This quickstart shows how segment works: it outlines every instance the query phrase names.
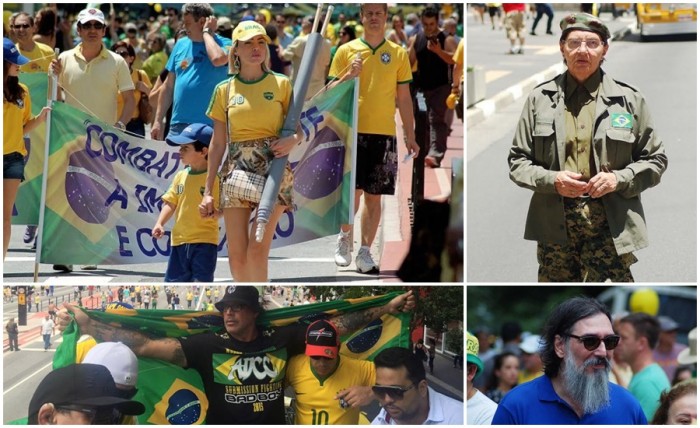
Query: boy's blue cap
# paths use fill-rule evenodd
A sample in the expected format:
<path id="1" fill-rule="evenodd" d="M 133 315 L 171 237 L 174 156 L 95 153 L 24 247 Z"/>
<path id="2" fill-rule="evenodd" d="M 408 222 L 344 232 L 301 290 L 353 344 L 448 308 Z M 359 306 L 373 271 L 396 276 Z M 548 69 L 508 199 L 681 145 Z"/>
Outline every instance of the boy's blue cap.
<path id="1" fill-rule="evenodd" d="M 5 60 L 13 64 L 20 65 L 24 65 L 31 61 L 26 57 L 20 54 L 18 50 L 14 44 L 11 40 L 7 38 L 3 38 L 3 56 Z"/>
<path id="2" fill-rule="evenodd" d="M 208 147 L 212 138 L 213 130 L 211 127 L 205 124 L 197 123 L 188 125 L 179 135 L 166 139 L 167 143 L 172 146 L 176 146 L 186 144 L 190 144 L 196 141 L 198 141 Z"/>

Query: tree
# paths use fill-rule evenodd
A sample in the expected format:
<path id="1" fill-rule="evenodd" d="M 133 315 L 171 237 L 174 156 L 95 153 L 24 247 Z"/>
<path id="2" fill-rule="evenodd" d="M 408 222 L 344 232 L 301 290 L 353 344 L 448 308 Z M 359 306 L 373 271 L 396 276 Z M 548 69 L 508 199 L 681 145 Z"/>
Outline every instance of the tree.
<path id="1" fill-rule="evenodd" d="M 417 320 L 422 320 L 424 324 L 437 332 L 441 333 L 447 330 L 448 323 L 456 320 L 461 321 L 464 316 L 464 287 L 460 286 L 423 286 L 419 287 L 411 287 L 418 298 L 417 307 L 413 318 Z"/>

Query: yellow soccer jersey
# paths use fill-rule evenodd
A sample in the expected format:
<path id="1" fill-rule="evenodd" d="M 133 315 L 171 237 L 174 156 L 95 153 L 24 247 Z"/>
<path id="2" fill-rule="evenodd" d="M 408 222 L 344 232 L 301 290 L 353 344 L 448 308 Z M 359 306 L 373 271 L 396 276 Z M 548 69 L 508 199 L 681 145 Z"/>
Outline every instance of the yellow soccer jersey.
<path id="1" fill-rule="evenodd" d="M 366 386 L 371 386 L 375 384 L 375 369 L 373 363 L 341 356 L 338 367 L 332 375 L 324 380 L 318 379 L 310 366 L 310 358 L 304 354 L 293 357 L 288 363 L 286 374 L 288 385 L 292 386 L 296 394 L 295 407 L 295 425 L 354 425 L 358 424 L 360 409 L 356 408 L 341 409 L 339 401 L 334 399 L 337 392 L 348 387 L 357 385 Z"/>
<path id="2" fill-rule="evenodd" d="M 253 82 L 246 82 L 235 76 L 230 79 L 230 89 L 228 80 L 221 82 L 214 90 L 206 115 L 214 120 L 226 123 L 225 111 L 228 103 L 230 141 L 237 142 L 279 135 L 290 104 L 292 93 L 292 86 L 288 77 L 280 74 L 272 73 L 266 73 L 260 80 Z M 229 88 L 229 94 L 225 93 Z"/>
<path id="3" fill-rule="evenodd" d="M 20 82 L 19 84 L 24 91 L 21 102 L 17 103 L 11 103 L 4 101 L 3 108 L 3 154 L 8 154 L 17 152 L 26 157 L 27 153 L 23 137 L 23 128 L 32 117 L 31 112 L 31 100 L 28 87 Z"/>
<path id="4" fill-rule="evenodd" d="M 19 43 L 16 46 L 19 52 L 30 60 L 30 62 L 20 67 L 20 71 L 26 73 L 47 73 L 51 62 L 55 57 L 55 53 L 51 47 L 43 43 L 35 42 L 34 50 L 28 51 L 21 49 Z"/>
<path id="5" fill-rule="evenodd" d="M 344 76 L 359 51 L 363 60 L 362 71 L 359 77 L 360 85 L 358 107 L 359 112 L 358 127 L 358 133 L 364 133 L 396 136 L 395 114 L 396 106 L 397 85 L 410 83 L 412 79 L 411 69 L 406 49 L 385 39 L 376 49 L 372 49 L 363 39 L 357 38 L 341 46 L 337 51 L 330 68 L 329 78 L 338 79 Z"/>
<path id="6" fill-rule="evenodd" d="M 174 216 L 175 220 L 171 235 L 171 242 L 173 246 L 196 243 L 208 243 L 218 245 L 219 239 L 219 226 L 217 218 L 201 218 L 198 206 L 201 202 L 207 175 L 206 171 L 193 173 L 188 168 L 177 173 L 168 191 L 161 198 L 177 207 Z M 217 178 L 212 189 L 215 207 L 219 202 L 219 186 Z"/>

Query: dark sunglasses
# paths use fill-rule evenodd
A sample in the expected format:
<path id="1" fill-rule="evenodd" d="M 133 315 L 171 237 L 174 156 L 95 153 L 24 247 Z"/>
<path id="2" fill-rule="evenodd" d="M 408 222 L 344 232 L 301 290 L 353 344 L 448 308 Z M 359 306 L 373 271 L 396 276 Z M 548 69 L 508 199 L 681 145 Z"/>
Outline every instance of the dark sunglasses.
<path id="1" fill-rule="evenodd" d="M 380 399 L 387 395 L 394 400 L 400 400 L 404 398 L 404 394 L 415 386 L 412 384 L 407 387 L 393 386 L 384 386 L 376 385 L 372 386 L 372 390 L 375 395 Z"/>
<path id="2" fill-rule="evenodd" d="M 131 56 L 130 55 L 128 51 L 121 51 L 119 52 L 115 52 L 119 55 L 123 57 Z"/>
<path id="3" fill-rule="evenodd" d="M 347 34 L 348 33 L 343 32 L 339 32 L 339 36 L 343 36 Z"/>
<path id="4" fill-rule="evenodd" d="M 12 25 L 12 28 L 15 29 L 27 29 L 31 27 L 29 24 L 22 24 L 20 25 Z"/>
<path id="5" fill-rule="evenodd" d="M 620 340 L 620 335 L 610 335 L 606 336 L 602 339 L 597 336 L 593 335 L 576 336 L 576 335 L 567 334 L 565 335 L 579 340 L 587 350 L 592 351 L 596 350 L 599 346 L 602 340 L 607 351 L 608 350 L 612 350 L 616 348 Z"/>
<path id="6" fill-rule="evenodd" d="M 104 24 L 97 22 L 93 22 L 95 23 L 90 23 L 82 24 L 79 26 L 83 29 L 90 29 L 101 30 L 105 28 L 105 26 Z"/>
<path id="7" fill-rule="evenodd" d="M 227 311 L 229 309 L 234 312 L 239 312 L 244 309 L 246 305 L 238 303 L 233 303 L 231 304 L 225 305 L 223 308 L 222 313 Z"/>
<path id="8" fill-rule="evenodd" d="M 87 408 L 80 406 L 66 405 L 64 406 L 59 406 L 56 408 L 66 411 L 76 411 L 87 415 L 91 425 L 112 425 L 119 424 L 123 414 L 118 410 L 113 408 Z"/>

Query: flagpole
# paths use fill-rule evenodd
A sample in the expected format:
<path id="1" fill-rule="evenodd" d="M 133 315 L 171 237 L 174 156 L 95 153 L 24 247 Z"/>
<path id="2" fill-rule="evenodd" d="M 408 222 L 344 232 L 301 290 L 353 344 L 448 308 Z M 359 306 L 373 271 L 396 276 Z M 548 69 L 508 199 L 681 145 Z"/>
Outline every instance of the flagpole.
<path id="1" fill-rule="evenodd" d="M 360 83 L 358 75 L 354 80 L 353 109 L 352 129 L 351 162 L 351 177 L 350 188 L 348 192 L 350 196 L 349 198 L 350 204 L 349 202 L 348 224 L 354 224 L 355 208 L 355 192 L 356 174 L 357 152 L 357 146 L 358 134 L 357 130 L 358 122 L 358 106 Z M 361 53 L 357 53 L 357 57 L 360 58 Z"/>
<path id="2" fill-rule="evenodd" d="M 46 197 L 48 174 L 48 166 L 50 151 L 51 120 L 52 116 L 52 112 L 50 109 L 46 117 L 46 122 L 45 145 L 41 192 L 39 211 L 39 219 L 37 233 L 37 243 L 35 257 L 33 282 L 38 282 L 39 266 L 40 257 L 43 245 L 43 234 L 45 214 Z M 57 94 L 58 80 L 56 74 L 49 70 L 50 84 L 50 96 L 47 102 L 47 107 L 53 107 L 53 103 L 57 98 Z M 59 52 L 59 48 L 54 48 L 55 55 L 58 59 Z"/>

